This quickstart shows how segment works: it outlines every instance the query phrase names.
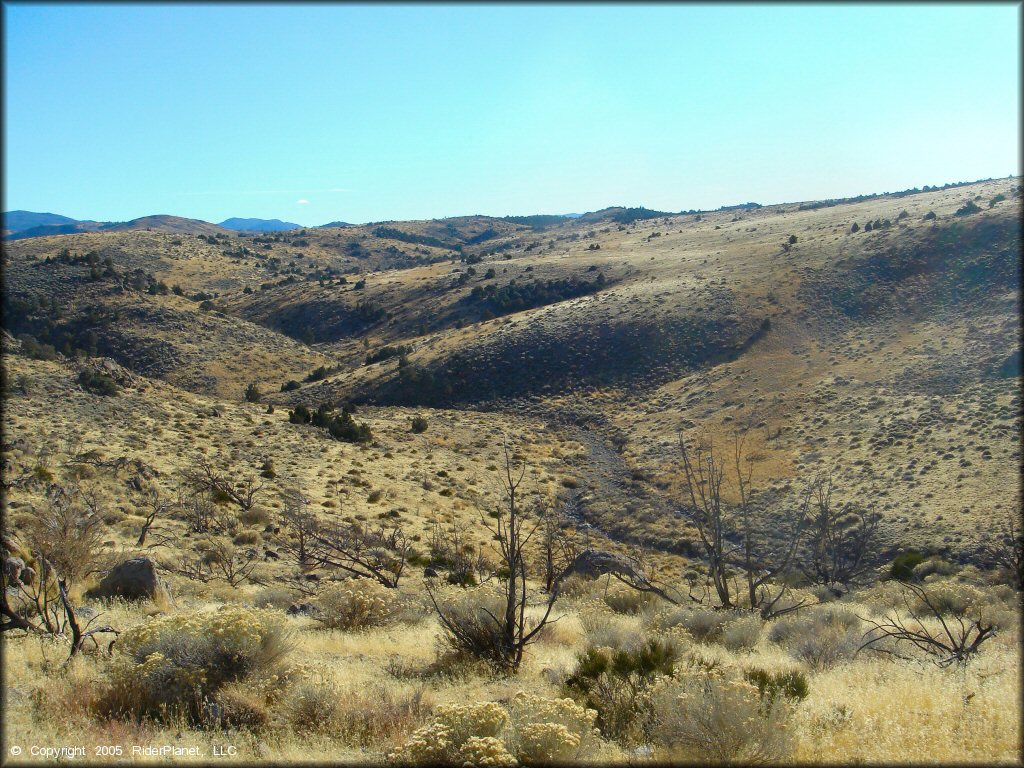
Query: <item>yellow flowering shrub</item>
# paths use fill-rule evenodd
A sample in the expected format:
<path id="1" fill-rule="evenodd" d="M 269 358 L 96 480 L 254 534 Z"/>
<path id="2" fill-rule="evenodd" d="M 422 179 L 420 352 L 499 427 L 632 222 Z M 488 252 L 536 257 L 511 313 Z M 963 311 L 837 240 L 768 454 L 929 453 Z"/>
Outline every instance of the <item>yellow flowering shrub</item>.
<path id="1" fill-rule="evenodd" d="M 483 702 L 469 705 L 446 705 L 438 708 L 437 720 L 449 728 L 454 739 L 461 742 L 473 736 L 480 737 L 497 737 L 509 720 L 508 712 L 497 702 Z"/>
<path id="2" fill-rule="evenodd" d="M 370 579 L 354 579 L 340 584 L 331 586 L 322 592 L 317 599 L 318 613 L 313 616 L 328 628 L 350 630 L 383 625 L 391 618 L 397 606 L 396 592 Z"/>
<path id="3" fill-rule="evenodd" d="M 419 764 L 434 763 L 484 765 L 537 765 L 578 759 L 600 746 L 600 735 L 594 727 L 596 712 L 581 707 L 570 699 L 548 699 L 519 692 L 506 708 L 495 702 L 484 702 L 468 705 L 452 705 L 440 707 L 433 722 L 415 731 L 406 743 L 388 756 L 391 761 Z"/>
<path id="4" fill-rule="evenodd" d="M 524 765 L 541 765 L 571 761 L 575 758 L 580 745 L 580 736 L 572 732 L 561 723 L 529 723 L 519 730 L 517 755 Z"/>
<path id="5" fill-rule="evenodd" d="M 215 612 L 165 615 L 121 633 L 115 648 L 116 659 L 111 671 L 111 686 L 101 705 L 109 711 L 142 716 L 162 717 L 173 714 L 184 714 L 194 720 L 200 719 L 213 694 L 226 683 L 252 677 L 273 676 L 278 663 L 289 649 L 289 640 L 281 617 L 276 612 L 228 605 Z"/>
<path id="6" fill-rule="evenodd" d="M 466 766 L 515 766 L 517 762 L 515 757 L 509 753 L 501 740 L 492 736 L 485 737 L 469 737 L 459 750 L 459 762 Z"/>

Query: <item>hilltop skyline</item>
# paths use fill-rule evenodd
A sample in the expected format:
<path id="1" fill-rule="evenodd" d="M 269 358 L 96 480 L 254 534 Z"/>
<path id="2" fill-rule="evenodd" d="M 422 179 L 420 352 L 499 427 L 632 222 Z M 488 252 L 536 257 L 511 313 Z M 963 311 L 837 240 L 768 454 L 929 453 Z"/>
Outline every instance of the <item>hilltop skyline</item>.
<path id="1" fill-rule="evenodd" d="M 158 213 L 216 222 L 238 216 L 316 224 L 492 215 L 564 214 L 620 205 L 671 211 L 716 208 L 752 200 L 765 204 L 841 197 L 1019 174 L 1019 5 L 957 6 L 470 6 L 84 6 L 5 3 L 5 210 L 51 211 L 82 220 L 123 221 Z"/>

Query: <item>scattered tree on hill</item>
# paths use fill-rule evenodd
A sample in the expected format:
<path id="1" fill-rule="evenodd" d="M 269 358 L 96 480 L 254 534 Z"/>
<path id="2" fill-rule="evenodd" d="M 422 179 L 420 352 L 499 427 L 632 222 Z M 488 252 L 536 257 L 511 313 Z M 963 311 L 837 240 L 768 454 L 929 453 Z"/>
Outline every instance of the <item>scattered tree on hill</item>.
<path id="1" fill-rule="evenodd" d="M 244 395 L 246 402 L 253 403 L 259 403 L 262 398 L 262 394 L 261 390 L 256 382 L 252 382 L 246 387 Z"/>
<path id="2" fill-rule="evenodd" d="M 79 382 L 86 391 L 103 396 L 109 396 L 116 395 L 121 389 L 119 385 L 108 375 L 94 370 L 90 368 L 84 368 L 79 375 Z"/>
<path id="3" fill-rule="evenodd" d="M 959 216 L 967 216 L 981 211 L 982 209 L 972 200 L 968 200 L 965 204 L 956 211 L 954 215 Z"/>

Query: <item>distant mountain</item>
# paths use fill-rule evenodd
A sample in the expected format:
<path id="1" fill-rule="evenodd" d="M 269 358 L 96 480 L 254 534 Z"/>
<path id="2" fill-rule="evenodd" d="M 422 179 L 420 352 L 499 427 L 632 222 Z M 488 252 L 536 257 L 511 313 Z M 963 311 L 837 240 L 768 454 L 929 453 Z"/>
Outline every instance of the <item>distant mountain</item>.
<path id="1" fill-rule="evenodd" d="M 22 210 L 3 212 L 3 229 L 9 232 L 18 232 L 42 226 L 75 224 L 77 220 L 69 217 L 51 213 L 40 213 Z"/>
<path id="2" fill-rule="evenodd" d="M 152 215 L 121 223 L 108 223 L 101 227 L 99 231 L 116 231 L 147 230 L 173 233 L 192 234 L 228 234 L 229 230 L 217 225 L 205 221 L 168 215 Z"/>
<path id="3" fill-rule="evenodd" d="M 653 210 L 642 207 L 631 208 L 615 206 L 584 214 L 578 217 L 581 221 L 596 221 L 609 220 L 622 224 L 630 224 L 636 221 L 672 215 L 668 212 Z"/>
<path id="4" fill-rule="evenodd" d="M 92 221 L 72 221 L 71 223 L 36 226 L 4 235 L 5 239 L 14 240 L 37 237 L 99 231 L 108 223 Z"/>
<path id="5" fill-rule="evenodd" d="M 319 228 L 344 227 L 352 227 L 356 225 L 342 221 L 333 221 L 319 226 Z"/>
<path id="6" fill-rule="evenodd" d="M 220 222 L 219 226 L 230 230 L 239 231 L 256 231 L 261 232 L 282 231 L 302 228 L 302 225 L 289 222 L 285 222 L 278 219 L 238 218 L 230 218 Z"/>
<path id="7" fill-rule="evenodd" d="M 55 223 L 33 226 L 20 230 L 13 230 L 4 235 L 5 239 L 12 240 L 87 232 L 95 232 L 145 230 L 189 234 L 228 234 L 229 230 L 204 221 L 167 215 L 148 216 L 125 222 L 112 222 L 80 221 L 50 214 L 32 214 L 28 212 L 10 212 L 14 213 L 26 213 L 32 216 L 52 216 L 58 219 L 64 219 L 66 223 Z M 7 214 L 4 213 L 6 230 Z"/>

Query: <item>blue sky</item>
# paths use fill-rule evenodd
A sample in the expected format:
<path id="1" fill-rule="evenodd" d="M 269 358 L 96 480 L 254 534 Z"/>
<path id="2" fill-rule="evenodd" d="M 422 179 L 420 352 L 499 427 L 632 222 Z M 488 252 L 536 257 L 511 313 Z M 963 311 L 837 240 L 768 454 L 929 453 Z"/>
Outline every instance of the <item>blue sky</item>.
<path id="1" fill-rule="evenodd" d="M 216 221 L 232 216 L 278 218 L 306 225 L 450 216 L 581 212 L 618 204 L 678 211 L 752 201 L 767 203 L 835 197 L 1020 173 L 1020 4 L 967 5 L 452 5 L 95 5 L 4 3 L 4 208 L 56 212 L 76 218 L 121 221 L 158 212 Z"/>

